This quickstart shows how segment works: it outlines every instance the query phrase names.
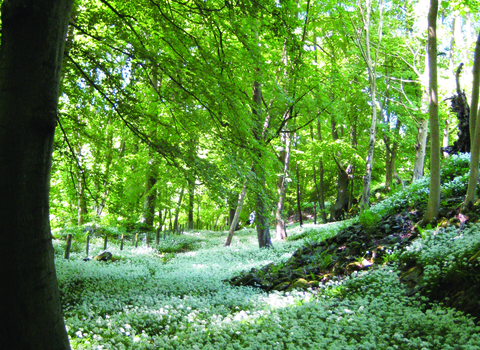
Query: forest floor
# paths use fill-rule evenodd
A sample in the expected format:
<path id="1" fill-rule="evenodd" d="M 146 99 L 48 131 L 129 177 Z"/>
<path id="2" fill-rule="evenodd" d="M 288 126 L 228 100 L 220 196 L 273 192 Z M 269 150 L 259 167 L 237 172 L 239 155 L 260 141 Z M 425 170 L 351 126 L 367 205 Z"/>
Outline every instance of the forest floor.
<path id="1" fill-rule="evenodd" d="M 455 310 L 462 309 L 474 315 L 479 300 L 470 296 L 479 287 L 471 266 L 464 269 L 469 274 L 450 283 L 442 277 L 436 282 L 431 283 L 431 265 L 408 257 L 402 263 L 401 250 L 430 233 L 415 233 L 412 224 L 420 213 L 410 213 L 382 221 L 385 230 L 393 229 L 387 233 L 372 232 L 364 239 L 357 223 L 333 223 L 325 225 L 308 224 L 302 228 L 295 224 L 289 230 L 290 242 L 274 242 L 275 249 L 259 250 L 254 230 L 242 230 L 237 232 L 231 247 L 223 247 L 226 233 L 193 231 L 180 236 L 168 237 L 158 249 L 128 246 L 121 251 L 116 243 L 108 248 L 118 260 L 114 262 L 84 261 L 79 245 L 69 261 L 61 257 L 63 241 L 54 243 L 58 253 L 56 263 L 68 332 L 73 349 L 353 349 L 480 349 L 480 328 L 475 325 L 474 319 Z M 243 271 L 266 271 L 255 286 L 234 286 L 227 282 L 246 275 Z M 475 305 L 453 308 L 437 303 L 435 299 L 448 303 L 459 293 L 465 293 Z M 471 250 L 480 249 L 480 230 L 464 230 L 465 238 L 475 237 L 475 246 L 457 240 L 462 247 L 470 247 L 468 256 L 473 256 Z M 102 240 L 93 241 L 93 252 L 102 251 Z M 406 272 L 417 267 L 422 271 L 410 278 Z M 432 298 L 434 285 L 444 292 Z M 397 233 L 398 221 L 407 221 Z M 278 279 L 273 282 L 269 276 L 277 274 Z M 459 288 L 443 288 L 448 283 Z M 435 237 L 433 228 L 429 237 Z"/>
<path id="2" fill-rule="evenodd" d="M 261 268 L 243 272 L 228 281 L 235 286 L 250 286 L 267 291 L 290 291 L 296 289 L 306 289 L 318 290 L 322 284 L 335 277 L 342 279 L 360 271 L 376 269 L 393 261 L 416 239 L 421 238 L 423 231 L 418 224 L 423 217 L 425 208 L 421 207 L 383 216 L 378 222 L 368 225 L 357 222 L 341 230 L 334 236 L 321 241 L 314 241 L 297 250 L 287 261 L 278 264 L 272 263 Z M 480 256 L 480 249 L 469 257 L 470 262 L 475 261 L 475 266 L 467 266 L 461 271 L 456 271 L 455 275 L 443 276 L 436 285 L 426 286 L 424 279 L 425 266 L 414 259 L 405 259 L 400 266 L 400 281 L 406 286 L 408 295 L 413 296 L 419 292 L 432 300 L 457 309 L 480 319 L 480 301 L 477 297 L 480 293 L 480 266 L 475 260 Z M 478 224 L 480 217 L 480 208 L 473 207 L 466 215 L 460 211 L 463 197 L 444 200 L 436 230 L 448 227 L 455 228 L 459 233 L 470 224 Z"/>
<path id="3" fill-rule="evenodd" d="M 75 237 L 70 260 L 63 259 L 65 241 L 62 237 L 54 241 L 57 273 L 68 334 L 73 350 L 92 349 L 333 349 L 480 349 L 480 327 L 475 323 L 479 316 L 480 268 L 480 208 L 476 206 L 467 211 L 460 212 L 467 177 L 463 174 L 445 180 L 439 221 L 424 228 L 418 226 L 428 194 L 428 179 L 414 183 L 405 191 L 397 192 L 354 219 L 321 225 L 308 223 L 301 227 L 297 224 L 288 226 L 288 241 L 274 243 L 274 249 L 259 249 L 254 229 L 243 229 L 236 232 L 230 247 L 223 246 L 227 232 L 189 231 L 181 235 L 168 236 L 155 247 L 142 245 L 136 248 L 129 240 L 121 251 L 119 241 L 110 241 L 108 248 L 116 261 L 85 261 L 85 236 Z M 95 255 L 103 251 L 103 240 L 101 236 L 91 238 L 90 253 Z"/>

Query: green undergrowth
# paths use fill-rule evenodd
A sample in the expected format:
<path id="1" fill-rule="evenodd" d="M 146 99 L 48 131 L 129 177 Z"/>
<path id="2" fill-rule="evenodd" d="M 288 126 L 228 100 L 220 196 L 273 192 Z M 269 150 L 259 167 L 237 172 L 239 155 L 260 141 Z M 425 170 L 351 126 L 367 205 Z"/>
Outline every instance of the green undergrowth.
<path id="1" fill-rule="evenodd" d="M 406 288 L 399 281 L 399 271 L 391 266 L 354 274 L 346 279 L 334 279 L 314 290 L 266 293 L 251 287 L 233 287 L 222 281 L 231 277 L 241 271 L 286 261 L 294 251 L 305 243 L 303 239 L 282 243 L 275 243 L 275 249 L 258 249 L 255 232 L 248 230 L 235 235 L 231 248 L 222 246 L 226 233 L 191 232 L 181 239 L 193 242 L 196 250 L 176 254 L 167 262 L 162 262 L 160 251 L 153 248 L 127 246 L 122 252 L 115 243 L 108 248 L 115 255 L 122 256 L 121 260 L 113 262 L 83 261 L 84 253 L 73 253 L 69 261 L 57 254 L 56 264 L 68 332 L 73 349 L 476 349 L 480 347 L 479 329 L 471 319 L 452 309 L 437 305 L 426 308 L 421 299 L 408 297 Z M 91 252 L 96 253 L 102 251 L 101 240 L 92 242 Z M 322 226 L 318 232 L 328 233 Z M 63 242 L 55 241 L 56 247 Z"/>
<path id="2" fill-rule="evenodd" d="M 259 249 L 254 229 L 236 231 L 230 248 L 223 246 L 227 232 L 190 231 L 178 236 L 168 236 L 156 247 L 148 247 L 141 241 L 136 249 L 131 240 L 127 240 L 122 251 L 116 239 L 109 242 L 108 250 L 121 259 L 114 262 L 85 261 L 85 243 L 82 239 L 83 231 L 77 230 L 78 240 L 69 260 L 63 259 L 64 235 L 58 235 L 54 242 L 57 272 L 68 334 L 73 349 L 276 349 L 393 349 L 480 349 L 480 329 L 473 318 L 460 311 L 462 305 L 451 300 L 469 301 L 478 299 L 479 285 L 480 229 L 476 221 L 464 221 L 457 211 L 458 203 L 448 198 L 463 192 L 465 175 L 456 170 L 465 168 L 465 156 L 455 157 L 442 176 L 443 182 L 442 209 L 450 216 L 435 226 L 410 235 L 388 236 L 398 222 L 408 222 L 398 213 L 407 210 L 411 218 L 418 218 L 420 208 L 428 197 L 428 179 L 422 179 L 374 206 L 363 216 L 343 222 L 320 225 L 288 226 L 288 242 L 274 242 L 274 249 Z M 266 292 L 258 288 L 241 286 L 235 287 L 226 282 L 244 271 L 270 266 L 270 271 L 279 271 L 295 253 L 320 242 L 329 242 L 324 247 L 352 251 L 351 264 L 362 263 L 367 259 L 376 262 L 367 269 L 336 276 L 304 290 L 294 288 L 287 292 Z M 363 251 L 361 237 L 365 231 L 378 250 L 378 256 Z M 97 254 L 103 250 L 102 234 L 91 239 L 90 256 Z M 310 262 L 329 266 L 336 255 L 326 253 Z M 390 245 L 379 253 L 384 240 Z M 381 239 L 375 237 L 381 230 L 386 236 Z M 331 245 L 336 241 L 348 242 L 338 245 Z M 359 238 L 351 238 L 349 229 Z M 411 229 L 402 226 L 403 233 Z"/>

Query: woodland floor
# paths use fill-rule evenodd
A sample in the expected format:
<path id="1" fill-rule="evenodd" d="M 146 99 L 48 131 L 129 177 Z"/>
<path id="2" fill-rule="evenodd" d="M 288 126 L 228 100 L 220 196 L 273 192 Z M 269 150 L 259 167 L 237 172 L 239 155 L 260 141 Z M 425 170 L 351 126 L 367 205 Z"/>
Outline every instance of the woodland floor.
<path id="1" fill-rule="evenodd" d="M 422 229 L 418 224 L 424 215 L 425 207 L 415 209 L 408 209 L 396 214 L 386 216 L 369 228 L 358 222 L 339 231 L 337 235 L 320 242 L 312 242 L 297 250 L 288 261 L 279 264 L 271 263 L 261 268 L 244 272 L 228 281 L 235 286 L 250 286 L 267 291 L 290 291 L 294 289 L 318 289 L 320 284 L 326 282 L 335 276 L 341 279 L 359 271 L 375 269 L 388 263 L 392 252 L 402 252 L 416 238 L 421 235 Z M 409 261 L 404 263 L 401 269 L 400 281 L 407 285 L 409 297 L 417 294 L 425 295 L 433 301 L 439 302 L 448 307 L 452 307 L 471 315 L 479 321 L 480 317 L 480 265 L 476 265 L 476 273 L 457 273 L 458 278 L 451 277 L 441 280 L 437 286 L 426 288 L 423 280 L 424 266 L 415 261 Z M 478 223 L 480 218 L 480 208 L 473 208 L 466 214 L 459 213 L 463 197 L 447 199 L 440 211 L 440 218 L 437 223 L 438 227 L 456 226 L 460 232 L 468 223 Z M 480 251 L 476 255 L 480 256 Z"/>

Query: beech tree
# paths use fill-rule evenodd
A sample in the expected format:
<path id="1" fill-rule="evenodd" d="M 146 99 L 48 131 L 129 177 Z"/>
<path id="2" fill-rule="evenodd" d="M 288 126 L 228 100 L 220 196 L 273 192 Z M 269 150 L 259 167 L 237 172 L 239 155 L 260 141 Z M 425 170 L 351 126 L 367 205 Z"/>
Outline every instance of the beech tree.
<path id="1" fill-rule="evenodd" d="M 49 220 L 49 203 L 50 173 L 55 126 L 57 121 L 57 109 L 61 71 L 67 29 L 73 0 L 11 0 L 2 3 L 2 30 L 0 56 L 0 172 L 0 276 L 3 284 L 0 290 L 0 312 L 4 320 L 0 333 L 3 349 L 70 349 L 69 343 L 65 329 L 55 271 L 53 250 Z"/>
<path id="2" fill-rule="evenodd" d="M 435 220 L 438 214 L 440 203 L 440 191 L 441 187 L 440 180 L 440 134 L 438 112 L 438 98 L 437 75 L 437 44 L 436 27 L 438 8 L 438 0 L 430 0 L 430 6 L 428 16 L 428 51 L 429 73 L 429 115 L 431 139 L 430 177 L 430 189 L 427 209 L 424 220 L 425 223 Z"/>
<path id="3" fill-rule="evenodd" d="M 470 171 L 467 192 L 464 202 L 465 205 L 471 205 L 475 199 L 476 191 L 476 187 L 478 182 L 480 151 L 480 128 L 478 127 L 480 124 L 480 110 L 478 109 L 480 77 L 480 33 L 479 33 L 475 48 L 473 71 L 473 83 L 470 114 L 470 128 L 472 144 L 471 145 L 471 150 Z"/>
<path id="4" fill-rule="evenodd" d="M 375 143 L 376 139 L 377 107 L 377 67 L 379 52 L 381 46 L 383 19 L 383 1 L 379 1 L 378 6 L 378 10 L 379 14 L 377 46 L 374 54 L 372 58 L 370 31 L 372 24 L 372 20 L 371 16 L 373 7 L 372 0 L 367 0 L 364 9 L 361 1 L 356 2 L 361 15 L 362 23 L 361 28 L 355 28 L 355 41 L 361 53 L 363 59 L 367 66 L 368 74 L 372 109 L 371 124 L 369 131 L 369 138 L 368 151 L 366 159 L 365 172 L 363 183 L 362 206 L 364 210 L 368 209 L 369 205 L 370 190 L 372 174 L 372 167 Z"/>

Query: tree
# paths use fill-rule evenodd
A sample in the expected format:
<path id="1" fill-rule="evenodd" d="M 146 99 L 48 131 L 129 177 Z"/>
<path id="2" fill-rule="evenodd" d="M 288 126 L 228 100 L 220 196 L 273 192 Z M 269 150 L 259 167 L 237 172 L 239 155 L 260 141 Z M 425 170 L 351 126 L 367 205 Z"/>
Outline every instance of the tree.
<path id="1" fill-rule="evenodd" d="M 471 145 L 471 150 L 470 171 L 467 192 L 464 202 L 464 205 L 471 205 L 475 199 L 476 191 L 476 187 L 478 182 L 480 151 L 480 128 L 477 126 L 480 125 L 480 111 L 478 108 L 480 79 L 480 33 L 479 33 L 475 48 L 473 72 L 473 83 L 470 116 L 470 128 L 472 144 Z"/>
<path id="2" fill-rule="evenodd" d="M 2 30 L 0 56 L 0 161 L 0 257 L 1 266 L 0 279 L 4 282 L 0 292 L 0 312 L 5 321 L 0 330 L 3 349 L 70 349 L 65 328 L 56 278 L 49 220 L 49 206 L 50 172 L 54 134 L 57 118 L 57 109 L 62 62 L 67 28 L 73 0 L 32 0 L 16 1 L 12 0 L 2 3 Z"/>
<path id="3" fill-rule="evenodd" d="M 429 72 L 429 115 L 431 139 L 430 177 L 430 190 L 426 213 L 424 219 L 425 224 L 435 220 L 438 214 L 440 202 L 440 131 L 438 113 L 438 98 L 437 75 L 437 46 L 436 27 L 438 8 L 438 0 L 430 0 L 430 6 L 428 16 L 428 50 Z"/>
<path id="4" fill-rule="evenodd" d="M 368 151 L 366 161 L 366 166 L 363 185 L 362 202 L 361 206 L 363 210 L 368 209 L 369 205 L 370 188 L 371 184 L 373 159 L 376 136 L 377 108 L 377 85 L 376 81 L 377 77 L 377 69 L 378 55 L 381 45 L 383 18 L 382 14 L 383 10 L 383 1 L 379 2 L 378 40 L 375 54 L 372 60 L 370 41 L 370 28 L 372 24 L 371 18 L 372 4 L 372 0 L 367 0 L 364 11 L 360 0 L 357 5 L 362 18 L 362 28 L 355 28 L 355 41 L 367 66 L 369 82 L 372 110 L 371 124 L 369 132 L 369 138 Z"/>

